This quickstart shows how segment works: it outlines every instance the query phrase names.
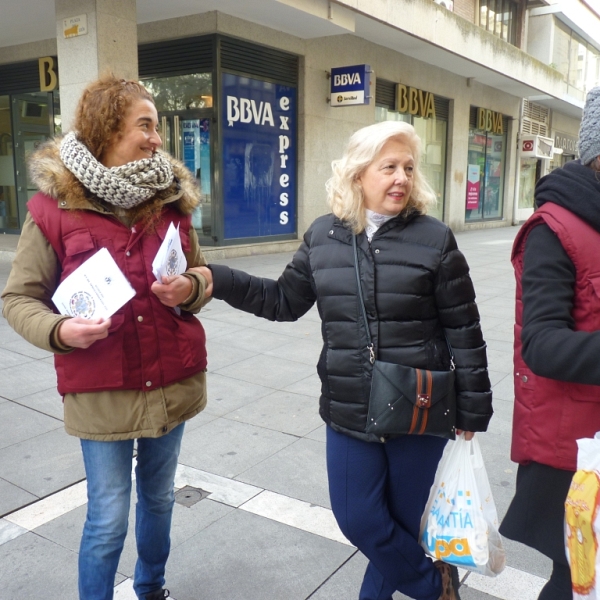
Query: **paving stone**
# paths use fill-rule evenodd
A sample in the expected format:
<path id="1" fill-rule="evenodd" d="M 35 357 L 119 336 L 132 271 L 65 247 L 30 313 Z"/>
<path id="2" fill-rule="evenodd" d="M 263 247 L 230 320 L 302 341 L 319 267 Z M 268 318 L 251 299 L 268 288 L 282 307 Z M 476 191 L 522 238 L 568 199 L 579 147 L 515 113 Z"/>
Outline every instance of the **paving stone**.
<path id="1" fill-rule="evenodd" d="M 514 382 L 513 373 L 512 369 L 506 376 L 493 386 L 493 396 L 494 400 L 499 399 L 505 400 L 510 402 L 514 401 Z"/>
<path id="2" fill-rule="evenodd" d="M 68 435 L 60 428 L 0 450 L 0 477 L 9 482 L 38 497 L 46 496 L 84 478 L 84 471 L 79 439 Z"/>
<path id="3" fill-rule="evenodd" d="M 36 495 L 32 494 L 21 488 L 3 479 L 0 479 L 0 516 L 3 516 L 33 502 L 39 498 Z"/>
<path id="4" fill-rule="evenodd" d="M 8 344 L 0 347 L 0 377 L 3 377 L 2 372 L 3 370 L 12 368 L 18 365 L 21 365 L 26 363 L 30 363 L 36 359 L 17 352 L 10 349 Z M 19 342 L 13 342 L 10 346 Z"/>
<path id="5" fill-rule="evenodd" d="M 231 348 L 239 348 L 254 353 L 263 353 L 270 350 L 275 350 L 282 346 L 285 346 L 295 341 L 294 339 L 289 336 L 278 333 L 263 331 L 259 332 L 253 328 L 244 328 L 232 333 L 222 335 L 218 339 L 219 344 L 225 345 Z"/>
<path id="6" fill-rule="evenodd" d="M 53 418 L 31 409 L 17 404 L 13 402 L 7 402 L 0 405 L 0 422 L 12 424 L 9 428 L 4 428 L 2 437 L 0 435 L 0 449 L 5 448 L 12 445 L 56 429 L 62 428 L 63 424 L 60 420 Z"/>
<path id="7" fill-rule="evenodd" d="M 277 389 L 283 389 L 309 376 L 315 371 L 315 367 L 275 357 L 258 355 L 241 361 L 223 368 L 218 369 L 218 373 L 240 380 Z"/>
<path id="8" fill-rule="evenodd" d="M 215 340 L 224 335 L 227 335 L 235 332 L 244 330 L 244 327 L 240 324 L 233 324 L 218 320 L 212 317 L 201 315 L 200 320 L 205 331 L 206 337 L 209 340 Z"/>
<path id="9" fill-rule="evenodd" d="M 223 504 L 206 499 L 188 508 L 175 503 L 171 532 L 171 545 L 172 549 L 182 544 L 212 523 L 226 515 L 234 509 Z M 78 552 L 87 509 L 86 504 L 36 529 L 36 534 L 50 541 L 74 552 Z M 122 577 L 133 577 L 137 553 L 135 542 L 135 508 L 136 500 L 135 481 L 133 481 L 129 518 L 129 527 L 122 555 L 119 562 L 118 571 Z"/>
<path id="10" fill-rule="evenodd" d="M 55 387 L 18 398 L 15 402 L 20 405 L 28 407 L 36 411 L 55 418 L 64 421 L 64 414 L 63 401 L 56 388 Z"/>
<path id="11" fill-rule="evenodd" d="M 266 395 L 273 393 L 272 388 L 265 387 L 260 385 L 252 384 L 216 373 L 207 372 L 208 403 L 204 412 L 219 416 L 225 415 Z"/>
<path id="12" fill-rule="evenodd" d="M 0 370 L 0 396 L 12 399 L 17 399 L 43 390 L 56 388 L 56 376 L 54 367 L 42 361 L 39 360 L 34 362 L 33 367 L 31 362 Z"/>
<path id="13" fill-rule="evenodd" d="M 78 597 L 77 574 L 78 554 L 31 533 L 28 533 L 0 546 L 0 587 L 2 598 L 9 600 L 26 600 L 38 598 L 47 598 L 49 593 L 56 598 L 74 599 Z"/>
<path id="14" fill-rule="evenodd" d="M 318 404 L 321 393 L 321 381 L 317 374 L 315 369 L 312 374 L 285 387 L 284 390 L 286 391 L 311 397 L 315 399 L 316 410 L 318 411 Z"/>
<path id="15" fill-rule="evenodd" d="M 177 600 L 211 600 L 216 599 L 239 600 L 304 600 L 355 552 L 354 548 L 284 525 L 241 511 L 234 511 L 205 529 L 172 552 L 167 575 L 168 586 Z"/>
<path id="16" fill-rule="evenodd" d="M 184 435 L 196 429 L 217 418 L 217 416 L 206 411 L 206 409 L 201 412 L 192 418 L 185 422 L 185 426 Z"/>
<path id="17" fill-rule="evenodd" d="M 323 347 L 323 343 L 319 332 L 318 339 L 297 339 L 274 350 L 265 351 L 264 354 L 268 356 L 276 356 L 285 359 L 303 363 L 316 368 L 319 357 Z"/>
<path id="18" fill-rule="evenodd" d="M 306 396 L 289 392 L 278 391 L 262 397 L 228 414 L 227 418 L 241 422 L 247 423 L 297 436 L 304 436 L 320 426 L 323 422 L 318 413 L 318 405 L 314 397 Z"/>
<path id="19" fill-rule="evenodd" d="M 235 479 L 237 480 L 323 507 L 330 508 L 326 467 L 325 446 L 323 442 L 305 439 L 300 439 L 246 471 Z"/>
<path id="20" fill-rule="evenodd" d="M 307 315 L 303 316 L 297 322 L 275 322 L 264 319 L 258 319 L 253 327 L 261 331 L 270 332 L 287 335 L 288 337 L 317 340 L 322 342 L 321 320 L 317 312 L 317 321 Z"/>
<path id="21" fill-rule="evenodd" d="M 41 359 L 55 356 L 51 352 L 41 349 L 31 344 L 22 338 L 19 339 L 19 340 L 7 343 L 2 347 L 5 349 L 33 359 Z"/>
<path id="22" fill-rule="evenodd" d="M 22 535 L 28 534 L 28 530 L 5 519 L 0 519 L 0 546 Z"/>
<path id="23" fill-rule="evenodd" d="M 207 345 L 208 363 L 207 368 L 209 373 L 213 373 L 224 367 L 234 366 L 242 361 L 253 357 L 258 352 L 253 352 L 237 348 L 232 348 L 227 345 L 219 343 L 219 337 L 215 340 L 207 339 Z"/>
<path id="24" fill-rule="evenodd" d="M 239 423 L 223 418 L 219 418 L 185 435 L 182 442 L 182 447 L 179 463 L 226 477 L 233 478 L 266 459 L 298 439 L 292 436 L 247 424 Z"/>
<path id="25" fill-rule="evenodd" d="M 306 439 L 310 439 L 321 442 L 326 443 L 326 427 L 327 429 L 326 423 L 322 422 L 321 426 L 315 430 L 305 436 Z"/>
<path id="26" fill-rule="evenodd" d="M 17 342 L 22 339 L 20 335 L 15 332 L 0 315 L 0 347 L 4 347 L 5 345 L 10 343 Z M 0 259 L 0 263 L 2 262 Z"/>

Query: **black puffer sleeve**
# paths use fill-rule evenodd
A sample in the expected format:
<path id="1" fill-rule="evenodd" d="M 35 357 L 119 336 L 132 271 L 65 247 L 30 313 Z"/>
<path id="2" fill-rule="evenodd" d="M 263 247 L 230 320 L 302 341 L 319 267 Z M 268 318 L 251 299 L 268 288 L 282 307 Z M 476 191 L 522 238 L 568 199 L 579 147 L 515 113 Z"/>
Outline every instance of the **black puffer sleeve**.
<path id="1" fill-rule="evenodd" d="M 445 334 L 454 354 L 456 367 L 457 407 L 457 428 L 466 431 L 485 431 L 493 413 L 492 406 L 492 393 L 487 368 L 486 346 L 481 332 L 479 314 L 475 299 L 475 294 L 466 259 L 457 246 L 455 238 L 451 230 L 447 228 L 440 264 L 435 279 L 435 296 L 440 318 Z"/>
<path id="2" fill-rule="evenodd" d="M 306 313 L 313 305 L 316 300 L 316 296 L 309 263 L 310 230 L 304 235 L 304 241 L 277 281 L 271 279 L 252 276 L 245 272 L 216 264 L 209 265 L 213 275 L 213 297 L 224 300 L 233 307 L 273 321 L 295 321 Z"/>

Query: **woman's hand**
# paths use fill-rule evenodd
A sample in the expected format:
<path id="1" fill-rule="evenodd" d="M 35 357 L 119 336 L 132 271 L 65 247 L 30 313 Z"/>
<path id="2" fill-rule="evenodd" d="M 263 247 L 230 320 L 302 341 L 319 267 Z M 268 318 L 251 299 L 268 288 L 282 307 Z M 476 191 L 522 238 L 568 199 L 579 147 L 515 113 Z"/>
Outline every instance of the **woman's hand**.
<path id="1" fill-rule="evenodd" d="M 189 278 L 182 275 L 171 276 L 163 277 L 163 283 L 156 281 L 151 285 L 151 291 L 157 296 L 161 303 L 169 307 L 175 307 L 185 302 L 189 297 L 193 290 L 193 283 Z"/>
<path id="2" fill-rule="evenodd" d="M 475 432 L 471 432 L 460 430 L 457 429 L 456 432 L 457 436 L 460 435 L 464 433 L 465 440 L 468 441 L 472 440 L 475 434 Z"/>
<path id="3" fill-rule="evenodd" d="M 101 318 L 97 319 L 86 319 L 82 317 L 74 317 L 61 322 L 57 332 L 58 340 L 62 345 L 74 348 L 80 348 L 85 349 L 91 346 L 95 342 L 108 336 L 108 330 L 111 325 L 111 318 L 105 320 Z"/>
<path id="4" fill-rule="evenodd" d="M 194 267 L 195 268 L 189 269 L 198 273 L 204 277 L 207 282 L 207 286 L 205 290 L 204 296 L 207 298 L 212 295 L 213 287 L 213 282 L 212 271 L 208 267 L 204 266 Z"/>

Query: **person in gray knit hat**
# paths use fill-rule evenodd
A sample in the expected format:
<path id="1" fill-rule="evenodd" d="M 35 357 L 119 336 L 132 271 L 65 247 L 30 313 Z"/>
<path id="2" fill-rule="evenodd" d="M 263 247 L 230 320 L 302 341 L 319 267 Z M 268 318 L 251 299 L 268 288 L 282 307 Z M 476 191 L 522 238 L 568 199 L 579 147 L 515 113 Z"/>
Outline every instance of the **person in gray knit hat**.
<path id="1" fill-rule="evenodd" d="M 584 108 L 579 134 L 579 151 L 581 163 L 588 166 L 596 157 L 600 156 L 600 87 L 596 87 L 589 91 Z"/>
<path id="2" fill-rule="evenodd" d="M 501 535 L 537 550 L 553 561 L 552 575 L 541 591 L 538 600 L 572 600 L 574 591 L 583 585 L 576 566 L 581 556 L 574 550 L 580 546 L 573 528 L 568 528 L 566 542 L 575 565 L 569 565 L 565 551 L 565 502 L 577 464 L 577 438 L 592 438 L 600 428 L 600 371 L 597 367 L 597 358 L 600 353 L 600 299 L 594 288 L 600 249 L 600 86 L 588 93 L 581 124 L 579 143 L 580 158 L 555 169 L 538 181 L 535 191 L 535 212 L 521 228 L 515 240 L 512 256 L 517 282 L 514 370 L 514 406 L 511 459 L 518 464 L 516 492 L 500 528 Z"/>

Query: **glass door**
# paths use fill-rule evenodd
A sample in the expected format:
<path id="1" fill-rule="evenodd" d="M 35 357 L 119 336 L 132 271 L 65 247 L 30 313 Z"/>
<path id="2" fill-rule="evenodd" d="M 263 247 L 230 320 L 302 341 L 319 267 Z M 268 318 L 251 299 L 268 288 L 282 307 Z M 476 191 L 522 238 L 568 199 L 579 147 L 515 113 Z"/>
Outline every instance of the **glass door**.
<path id="1" fill-rule="evenodd" d="M 492 220 L 502 218 L 503 205 L 506 147 L 506 134 L 494 134 L 487 132 L 470 129 L 469 135 L 466 209 L 465 216 L 466 222 L 481 220 Z"/>
<path id="2" fill-rule="evenodd" d="M 0 231 L 18 231 L 18 218 L 15 177 L 15 167 L 13 143 L 13 133 L 11 121 L 10 97 L 9 95 L 0 96 Z"/>
<path id="3" fill-rule="evenodd" d="M 206 111 L 198 110 L 159 112 L 159 126 L 164 149 L 177 159 L 183 162 L 196 179 L 201 191 L 201 204 L 194 212 L 192 218 L 193 225 L 198 232 L 201 242 L 213 242 L 213 221 L 211 140 L 212 118 Z"/>
<path id="4" fill-rule="evenodd" d="M 541 159 L 533 158 L 520 158 L 519 195 L 517 210 L 516 220 L 520 222 L 524 221 L 532 215 L 534 211 L 534 194 L 535 186 L 540 176 Z"/>
<path id="5" fill-rule="evenodd" d="M 22 228 L 27 212 L 26 202 L 38 191 L 29 177 L 26 163 L 29 156 L 40 144 L 51 137 L 54 133 L 54 121 L 52 95 L 47 93 L 31 93 L 12 96 L 11 104 L 14 139 L 14 151 L 16 194 L 16 204 L 8 217 L 11 230 L 15 225 L 18 230 Z"/>

